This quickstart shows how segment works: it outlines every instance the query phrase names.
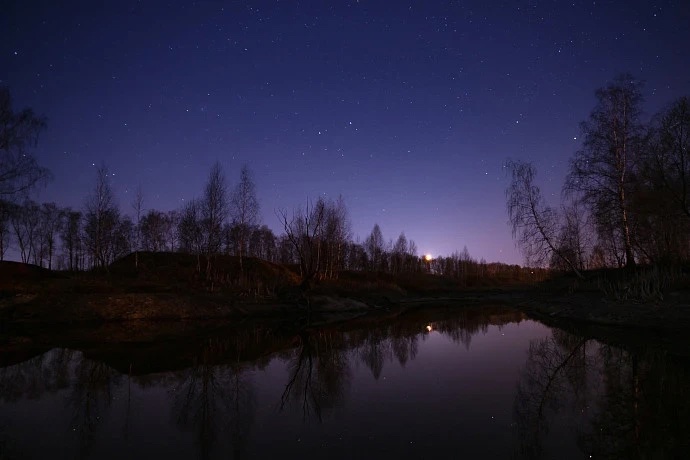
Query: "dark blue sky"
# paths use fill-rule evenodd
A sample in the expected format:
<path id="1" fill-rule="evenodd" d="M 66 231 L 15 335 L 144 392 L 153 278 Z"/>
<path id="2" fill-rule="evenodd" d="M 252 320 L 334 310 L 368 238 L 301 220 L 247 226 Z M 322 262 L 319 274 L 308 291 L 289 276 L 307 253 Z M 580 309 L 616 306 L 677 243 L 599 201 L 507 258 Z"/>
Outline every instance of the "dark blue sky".
<path id="1" fill-rule="evenodd" d="M 534 161 L 542 189 L 556 205 L 569 159 L 579 147 L 579 124 L 595 106 L 594 91 L 622 71 L 645 81 L 646 111 L 649 116 L 677 97 L 690 93 L 690 4 L 687 0 L 671 1 L 373 1 L 169 2 L 147 1 L 65 2 L 19 0 L 8 2 L 0 16 L 0 84 L 10 87 L 16 109 L 30 107 L 49 118 L 49 127 L 36 151 L 39 161 L 51 169 L 56 179 L 35 198 L 80 208 L 95 182 L 95 169 L 104 161 L 111 171 L 121 210 L 129 213 L 134 190 L 141 183 L 147 208 L 170 210 L 201 194 L 211 165 L 219 159 L 232 187 L 244 162 L 254 171 L 264 223 L 280 232 L 274 209 L 295 207 L 321 195 L 335 198 L 342 193 L 350 213 L 354 232 L 363 240 L 378 222 L 386 239 L 395 239 L 401 231 L 417 242 L 420 253 L 447 254 L 466 245 L 473 257 L 515 263 L 522 261 L 512 241 L 505 211 L 503 163 L 507 157 Z"/>

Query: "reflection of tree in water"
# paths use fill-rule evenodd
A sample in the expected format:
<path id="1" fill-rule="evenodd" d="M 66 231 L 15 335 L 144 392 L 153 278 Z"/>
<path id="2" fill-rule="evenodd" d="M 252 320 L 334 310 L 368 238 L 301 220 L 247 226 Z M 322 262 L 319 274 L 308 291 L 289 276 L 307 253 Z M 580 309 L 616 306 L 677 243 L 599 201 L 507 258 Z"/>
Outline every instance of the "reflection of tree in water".
<path id="1" fill-rule="evenodd" d="M 419 332 L 417 331 L 413 334 L 406 333 L 405 329 L 394 325 L 390 331 L 390 337 L 392 352 L 402 367 L 404 367 L 409 360 L 414 360 L 418 354 L 419 344 L 418 340 L 419 336 Z"/>
<path id="2" fill-rule="evenodd" d="M 194 431 L 200 449 L 200 458 L 209 458 L 220 433 L 227 433 L 235 458 L 240 458 L 246 447 L 255 410 L 255 397 L 253 385 L 239 359 L 239 348 L 230 351 L 237 353 L 237 359 L 231 364 L 216 365 L 213 360 L 220 355 L 227 356 L 229 341 L 209 340 L 200 353 L 197 364 L 179 373 L 173 397 L 173 410 L 177 424 L 183 429 Z"/>
<path id="3" fill-rule="evenodd" d="M 603 368 L 604 390 L 599 398 L 599 409 L 592 421 L 590 430 L 582 435 L 579 441 L 583 449 L 598 458 L 690 458 L 690 404 L 686 396 L 690 383 L 690 363 L 658 350 L 635 353 L 602 345 L 598 356 Z"/>
<path id="4" fill-rule="evenodd" d="M 78 433 L 80 441 L 80 452 L 83 457 L 87 457 L 97 429 L 111 406 L 115 389 L 121 384 L 121 375 L 104 363 L 84 358 L 81 353 L 75 354 L 76 364 L 73 379 L 73 384 L 66 399 L 67 405 L 72 408 L 71 428 Z"/>
<path id="5" fill-rule="evenodd" d="M 54 349 L 23 362 L 4 368 L 0 368 L 0 400 L 5 402 L 16 401 L 22 398 L 35 399 L 47 392 L 51 393 L 67 387 L 70 382 L 70 367 L 75 351 L 63 349 Z"/>
<path id="6" fill-rule="evenodd" d="M 429 326 L 430 329 L 448 337 L 455 343 L 463 344 L 465 349 L 469 350 L 473 336 L 479 333 L 487 334 L 490 326 L 497 326 L 500 330 L 505 324 L 512 323 L 519 323 L 524 319 L 524 315 L 520 311 L 502 308 L 497 308 L 487 311 L 488 307 L 479 309 L 467 309 L 460 313 L 455 312 L 452 316 L 432 322 Z"/>
<path id="7" fill-rule="evenodd" d="M 299 345 L 293 352 L 288 364 L 289 378 L 281 397 L 281 411 L 289 402 L 299 406 L 305 419 L 312 415 L 322 422 L 323 411 L 334 408 L 343 398 L 350 379 L 349 365 L 342 334 L 325 331 L 312 333 L 306 332 L 299 335 Z"/>
<path id="8" fill-rule="evenodd" d="M 541 439 L 549 430 L 548 417 L 557 412 L 572 398 L 576 400 L 583 400 L 582 392 L 571 393 L 570 389 L 585 381 L 580 377 L 585 374 L 587 365 L 587 340 L 578 339 L 555 329 L 552 337 L 530 341 L 527 361 L 517 388 L 514 410 L 514 415 L 519 439 L 518 456 L 525 458 L 539 458 L 542 453 Z"/>
<path id="9" fill-rule="evenodd" d="M 282 357 L 288 360 L 289 376 L 279 406 L 284 410 L 290 402 L 301 410 L 304 418 L 312 416 L 322 422 L 325 409 L 331 409 L 342 402 L 351 379 L 350 364 L 361 361 L 370 371 L 376 381 L 381 377 L 386 363 L 397 360 L 402 367 L 417 357 L 419 341 L 427 336 L 429 329 L 437 331 L 455 341 L 463 343 L 469 348 L 472 335 L 482 331 L 486 333 L 490 324 L 500 325 L 522 320 L 522 314 L 511 310 L 489 316 L 469 309 L 461 312 L 453 309 L 451 317 L 430 323 L 422 317 L 399 318 L 389 324 L 377 324 L 373 327 L 342 331 L 306 331 L 300 334 L 298 347 Z"/>
<path id="10" fill-rule="evenodd" d="M 374 378 L 378 380 L 382 372 L 385 362 L 391 360 L 392 356 L 391 352 L 392 350 L 390 336 L 387 334 L 388 330 L 380 329 L 371 332 L 363 343 L 358 348 L 360 359 L 371 371 Z"/>
<path id="11" fill-rule="evenodd" d="M 518 455 L 525 458 L 538 458 L 543 455 L 541 442 L 558 411 L 577 415 L 571 422 L 576 425 L 570 431 L 576 433 L 577 442 L 582 452 L 595 458 L 689 458 L 690 447 L 687 435 L 690 424 L 690 407 L 683 394 L 690 386 L 690 373 L 687 362 L 682 363 L 661 351 L 639 354 L 585 340 L 555 329 L 552 337 L 531 342 L 526 363 L 518 385 L 514 408 L 515 421 L 519 438 Z"/>
<path id="12" fill-rule="evenodd" d="M 0 401 L 17 401 L 23 398 L 38 399 L 45 394 L 67 389 L 66 404 L 71 410 L 71 429 L 79 435 L 81 455 L 87 456 L 96 431 L 112 401 L 113 391 L 119 381 L 119 377 L 115 371 L 103 363 L 86 359 L 82 353 L 66 349 L 55 349 L 21 363 L 0 369 Z"/>
<path id="13" fill-rule="evenodd" d="M 460 343 L 464 345 L 467 350 L 469 350 L 472 338 L 472 336 L 481 331 L 483 334 L 487 334 L 489 323 L 488 317 L 474 318 L 461 315 L 457 317 L 434 323 L 434 328 L 438 331 L 447 336 L 455 343 Z"/>

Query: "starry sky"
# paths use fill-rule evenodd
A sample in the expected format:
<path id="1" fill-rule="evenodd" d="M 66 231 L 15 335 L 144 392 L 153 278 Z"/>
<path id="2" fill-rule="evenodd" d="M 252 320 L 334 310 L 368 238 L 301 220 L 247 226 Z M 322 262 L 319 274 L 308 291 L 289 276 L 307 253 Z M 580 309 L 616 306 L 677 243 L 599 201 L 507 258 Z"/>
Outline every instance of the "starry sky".
<path id="1" fill-rule="evenodd" d="M 288 1 L 60 1 L 8 0 L 0 16 L 0 84 L 9 87 L 17 110 L 28 106 L 48 117 L 49 124 L 35 152 L 39 162 L 52 170 L 55 179 L 33 198 L 81 209 L 94 184 L 98 165 L 107 164 L 121 211 L 131 214 L 134 191 L 141 184 L 146 208 L 168 211 L 201 194 L 212 164 L 219 160 L 232 187 L 245 163 L 253 170 L 264 223 L 281 232 L 275 209 L 291 209 L 317 196 L 346 199 L 354 236 L 363 241 L 377 222 L 388 241 L 403 231 L 417 243 L 420 253 L 447 255 L 466 246 L 474 258 L 521 264 L 507 224 L 504 193 L 508 180 L 502 167 L 507 157 L 534 162 L 539 184 L 551 204 L 558 205 L 569 158 L 580 146 L 579 125 L 595 106 L 594 90 L 625 71 L 644 81 L 647 117 L 690 91 L 690 4 L 687 0 L 555 1 Z"/>

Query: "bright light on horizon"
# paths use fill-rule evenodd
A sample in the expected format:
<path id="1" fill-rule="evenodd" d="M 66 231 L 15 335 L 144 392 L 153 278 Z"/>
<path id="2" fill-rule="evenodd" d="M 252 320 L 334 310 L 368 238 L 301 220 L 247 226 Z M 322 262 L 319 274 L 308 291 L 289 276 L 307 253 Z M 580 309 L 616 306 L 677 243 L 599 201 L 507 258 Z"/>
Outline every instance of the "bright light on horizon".
<path id="1" fill-rule="evenodd" d="M 426 254 L 424 257 L 425 260 L 427 261 L 431 261 L 433 257 L 432 256 L 431 254 Z"/>

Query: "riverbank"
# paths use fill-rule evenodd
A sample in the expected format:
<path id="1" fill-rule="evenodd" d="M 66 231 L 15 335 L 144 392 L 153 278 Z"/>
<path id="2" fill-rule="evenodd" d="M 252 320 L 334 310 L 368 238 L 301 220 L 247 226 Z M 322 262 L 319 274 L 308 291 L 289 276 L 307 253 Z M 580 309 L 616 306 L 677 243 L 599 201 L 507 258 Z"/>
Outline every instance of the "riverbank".
<path id="1" fill-rule="evenodd" d="M 490 278 L 472 281 L 476 284 L 470 288 L 459 285 L 458 281 L 424 273 L 394 275 L 382 273 L 342 272 L 338 278 L 303 284 L 297 269 L 256 259 L 219 256 L 210 261 L 192 255 L 171 253 L 140 253 L 136 259 L 132 254 L 100 272 L 55 272 L 31 265 L 12 262 L 0 262 L 0 325 L 32 324 L 66 324 L 123 321 L 201 320 L 252 317 L 273 317 L 319 315 L 345 318 L 384 311 L 414 308 L 427 304 L 442 305 L 450 303 L 473 304 L 491 299 L 496 293 L 506 296 Z M 525 289 L 516 284 L 515 289 Z"/>
<path id="2" fill-rule="evenodd" d="M 351 272 L 343 273 L 339 279 L 304 286 L 295 272 L 288 267 L 253 259 L 240 260 L 230 257 L 220 257 L 214 261 L 213 277 L 201 277 L 199 268 L 204 262 L 191 255 L 141 253 L 136 268 L 132 256 L 115 263 L 107 273 L 68 273 L 51 271 L 34 266 L 12 262 L 0 262 L 0 329 L 39 325 L 82 324 L 133 321 L 183 321 L 226 320 L 248 318 L 284 318 L 289 322 L 302 322 L 306 316 L 310 321 L 331 322 L 344 321 L 368 315 L 395 314 L 413 309 L 452 306 L 507 306 L 517 308 L 537 320 L 568 322 L 650 331 L 657 333 L 690 334 L 690 291 L 682 275 L 643 269 L 631 277 L 617 271 L 589 272 L 583 281 L 567 275 L 539 281 L 462 286 L 456 281 L 430 274 L 398 275 Z"/>

